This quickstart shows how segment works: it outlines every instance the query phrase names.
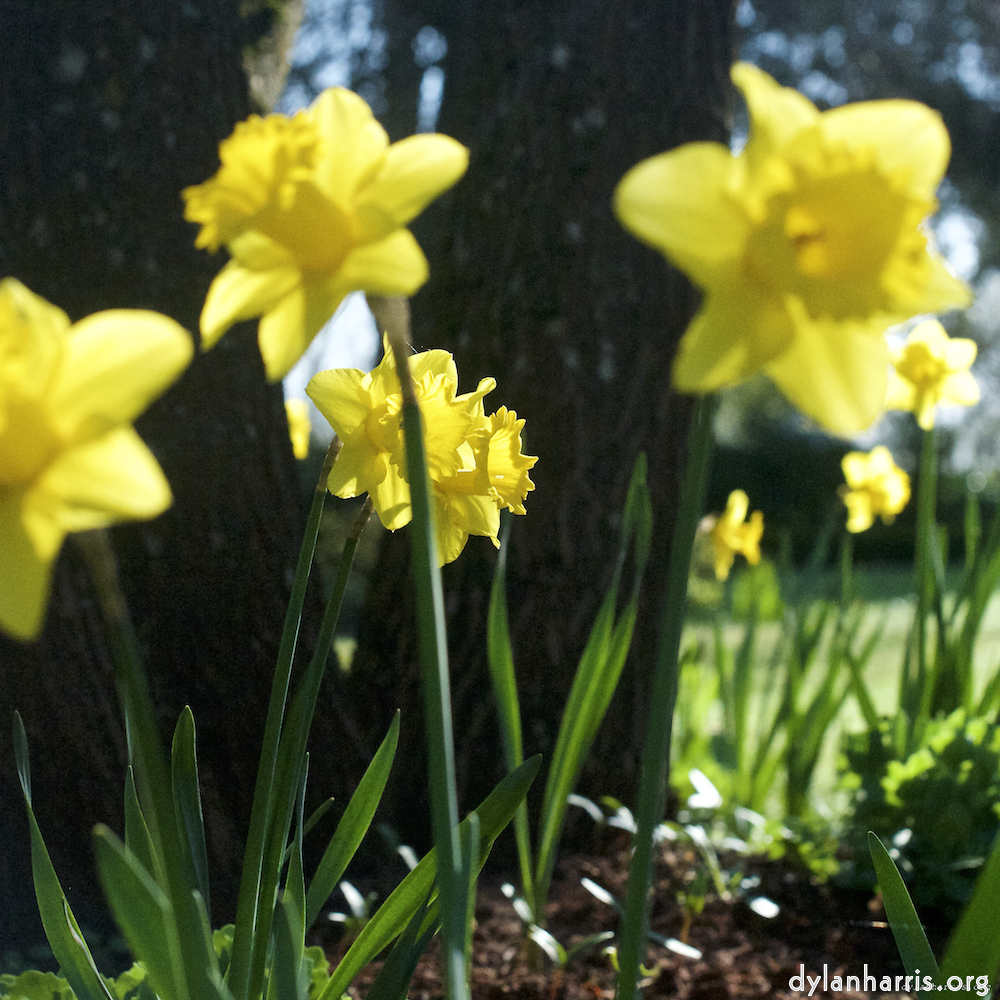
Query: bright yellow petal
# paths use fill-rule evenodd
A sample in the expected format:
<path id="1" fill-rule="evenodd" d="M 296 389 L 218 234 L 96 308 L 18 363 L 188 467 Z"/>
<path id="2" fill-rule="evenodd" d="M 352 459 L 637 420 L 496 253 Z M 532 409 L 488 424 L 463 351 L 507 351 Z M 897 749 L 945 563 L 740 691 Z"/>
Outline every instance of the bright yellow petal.
<path id="1" fill-rule="evenodd" d="M 368 395 L 361 387 L 366 377 L 364 372 L 356 369 L 332 369 L 320 372 L 311 379 L 306 388 L 306 392 L 337 434 L 344 440 L 363 424 L 371 411 Z"/>
<path id="2" fill-rule="evenodd" d="M 394 296 L 410 296 L 427 281 L 429 270 L 426 259 L 416 240 L 408 230 L 401 229 L 376 242 L 360 246 L 349 253 L 334 279 L 345 296 L 349 291 L 361 290 L 377 295 Z"/>
<path id="3" fill-rule="evenodd" d="M 61 349 L 63 338 L 70 325 L 68 317 L 64 312 L 33 293 L 16 279 L 6 278 L 0 281 L 0 378 L 16 385 L 25 396 L 34 396 L 42 392 L 47 385 L 55 360 Z"/>
<path id="4" fill-rule="evenodd" d="M 324 90 L 315 100 L 305 113 L 314 123 L 320 135 L 322 143 L 315 171 L 316 182 L 329 197 L 345 209 L 352 207 L 355 194 L 358 188 L 370 182 L 380 168 L 389 143 L 384 129 L 373 117 L 370 107 L 360 96 L 346 89 L 337 87 Z"/>
<path id="5" fill-rule="evenodd" d="M 798 409 L 825 429 L 836 434 L 852 434 L 867 428 L 881 412 L 886 396 L 888 349 L 882 331 L 886 324 L 876 319 L 866 324 L 838 322 L 831 319 L 813 320 L 805 315 L 804 309 L 792 303 L 791 307 L 796 314 L 796 334 L 789 348 L 765 366 L 765 370 L 783 393 Z"/>
<path id="6" fill-rule="evenodd" d="M 177 378 L 189 363 L 193 352 L 191 337 L 178 323 L 158 313 L 136 310 L 111 310 L 91 315 L 70 328 L 65 352 L 50 390 L 49 404 L 54 425 L 68 440 L 79 440 L 101 433 L 117 424 L 130 423 Z"/>
<path id="7" fill-rule="evenodd" d="M 673 366 L 673 384 L 683 393 L 702 394 L 742 382 L 789 347 L 793 337 L 793 327 L 790 318 L 780 305 L 756 286 L 735 281 L 729 287 L 723 286 L 708 297 L 682 338 Z"/>
<path id="8" fill-rule="evenodd" d="M 749 140 L 743 155 L 751 162 L 751 169 L 757 169 L 761 160 L 782 150 L 801 131 L 817 123 L 820 117 L 818 110 L 808 99 L 794 89 L 783 87 L 767 74 L 750 63 L 736 62 L 731 69 L 731 79 L 744 96 L 750 117 Z"/>
<path id="9" fill-rule="evenodd" d="M 734 159 L 722 144 L 702 142 L 689 144 L 643 161 L 627 172 L 614 192 L 614 210 L 621 223 L 640 239 L 659 250 L 703 287 L 709 287 L 718 279 L 719 269 L 742 254 L 748 225 L 745 214 L 732 194 Z"/>
<path id="10" fill-rule="evenodd" d="M 53 559 L 63 539 L 47 557 L 39 554 L 22 521 L 22 502 L 25 494 L 12 492 L 0 496 L 0 620 L 0 629 L 18 639 L 26 641 L 36 638 L 43 623 L 48 597 Z"/>
<path id="11" fill-rule="evenodd" d="M 467 169 L 469 153 L 466 148 L 449 136 L 436 135 L 415 135 L 392 144 L 387 151 L 382 167 L 372 181 L 358 193 L 357 213 L 365 241 L 380 239 L 399 227 L 404 226 L 444 191 L 453 186 Z"/>
<path id="12" fill-rule="evenodd" d="M 980 389 L 974 377 L 967 371 L 960 371 L 949 376 L 945 381 L 942 388 L 943 401 L 964 406 L 972 406 L 980 401 Z"/>
<path id="13" fill-rule="evenodd" d="M 385 478 L 369 493 L 381 522 L 386 529 L 394 531 L 406 525 L 411 520 L 412 512 L 409 487 L 396 466 L 389 464 Z"/>
<path id="14" fill-rule="evenodd" d="M 119 427 L 88 443 L 69 449 L 57 456 L 33 487 L 32 493 L 37 499 L 39 514 L 43 511 L 65 532 L 83 531 L 124 521 L 152 519 L 167 509 L 173 501 L 170 488 L 156 460 L 132 427 Z"/>
<path id="15" fill-rule="evenodd" d="M 332 495 L 347 499 L 369 493 L 373 494 L 389 473 L 388 457 L 373 444 L 363 426 L 343 438 L 343 446 L 329 474 L 327 488 Z"/>
<path id="16" fill-rule="evenodd" d="M 288 256 L 284 266 L 261 270 L 252 270 L 232 259 L 214 279 L 207 294 L 200 321 L 203 344 L 206 349 L 213 347 L 227 330 L 235 323 L 263 315 L 301 284 L 302 274 Z"/>
<path id="17" fill-rule="evenodd" d="M 258 338 L 268 380 L 275 383 L 283 378 L 303 355 L 317 334 L 332 316 L 344 298 L 336 281 L 314 280 L 300 284 L 268 310 L 259 323 Z"/>
<path id="18" fill-rule="evenodd" d="M 829 143 L 853 147 L 863 146 L 873 151 L 880 170 L 890 176 L 914 198 L 931 198 L 945 173 L 951 150 L 948 133 L 939 114 L 923 104 L 904 100 L 884 100 L 848 104 L 825 112 L 821 117 L 820 126 Z"/>

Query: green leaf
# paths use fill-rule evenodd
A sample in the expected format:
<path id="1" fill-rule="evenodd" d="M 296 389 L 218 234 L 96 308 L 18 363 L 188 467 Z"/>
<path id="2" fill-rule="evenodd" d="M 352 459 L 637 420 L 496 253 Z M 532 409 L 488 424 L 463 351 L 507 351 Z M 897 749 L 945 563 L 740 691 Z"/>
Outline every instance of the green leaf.
<path id="1" fill-rule="evenodd" d="M 357 973 L 400 934 L 420 906 L 431 896 L 436 874 L 436 850 L 432 849 L 402 881 L 365 926 L 334 972 L 319 1000 L 338 1000 Z M 541 764 L 541 757 L 537 755 L 502 780 L 476 810 L 480 831 L 477 870 L 481 869 L 497 836 L 506 826 L 526 794 Z M 468 818 L 460 826 L 460 837 L 468 822 Z"/>
<path id="2" fill-rule="evenodd" d="M 988 974 L 991 982 L 995 982 L 1000 963 L 1000 838 L 998 838 L 984 867 L 977 880 L 974 893 L 948 943 L 942 963 L 942 973 L 945 977 Z"/>
<path id="3" fill-rule="evenodd" d="M 8 984 L 6 979 L 0 987 L 0 994 L 18 1000 L 76 1000 L 72 988 L 67 980 L 52 973 L 45 973 L 34 970 L 28 970 L 15 977 L 10 977 L 13 981 Z"/>
<path id="4" fill-rule="evenodd" d="M 615 575 L 596 618 L 576 672 L 566 704 L 550 767 L 543 800 L 533 908 L 542 911 L 555 863 L 555 853 L 567 811 L 567 797 L 572 791 L 615 690 L 629 650 L 637 614 L 639 584 L 647 561 L 651 531 L 651 517 L 646 479 L 645 457 L 641 455 L 634 470 L 623 517 L 622 535 Z M 615 622 L 620 572 L 626 560 L 634 536 L 635 540 L 633 589 L 629 601 Z"/>
<path id="5" fill-rule="evenodd" d="M 940 983 L 940 972 L 903 880 L 891 857 L 876 834 L 869 830 L 868 837 L 869 848 L 881 891 L 888 920 L 906 972 L 912 975 L 920 968 L 922 975 L 929 974 Z"/>
<path id="6" fill-rule="evenodd" d="M 435 931 L 434 923 L 421 930 L 427 913 L 429 900 L 424 900 L 423 905 L 417 908 L 406 927 L 397 940 L 369 990 L 365 1000 L 406 1000 L 413 975 L 420 957 L 426 948 Z"/>
<path id="7" fill-rule="evenodd" d="M 157 870 L 157 862 L 155 850 L 147 824 L 141 810 L 135 785 L 133 768 L 128 767 L 126 775 L 124 806 L 125 822 L 125 846 L 152 877 Z"/>
<path id="8" fill-rule="evenodd" d="M 99 825 L 94 830 L 96 857 L 99 875 L 114 916 L 135 957 L 145 964 L 151 985 L 162 1000 L 189 1000 L 180 943 L 177 938 L 170 900 L 136 858 L 107 826 Z"/>
<path id="9" fill-rule="evenodd" d="M 54 869 L 31 805 L 30 767 L 26 734 L 20 715 L 15 712 L 13 738 L 16 765 L 26 806 L 30 829 L 32 871 L 36 897 L 44 930 L 54 956 L 66 978 L 79 1000 L 111 1000 L 109 991 L 97 969 L 92 955 L 86 943 Z"/>
<path id="10" fill-rule="evenodd" d="M 291 893 L 285 892 L 277 905 L 273 928 L 274 950 L 267 995 L 274 1000 L 306 1000 L 308 993 L 308 980 L 307 971 L 302 961 L 302 916 Z"/>
<path id="11" fill-rule="evenodd" d="M 398 710 L 386 736 L 355 791 L 318 866 L 309 888 L 305 903 L 305 927 L 311 927 L 322 907 L 339 882 L 347 866 L 368 830 L 381 797 L 392 766 L 398 742 L 400 716 Z"/>
<path id="12" fill-rule="evenodd" d="M 175 729 L 171 752 L 171 775 L 174 805 L 180 836 L 186 843 L 193 865 L 197 885 L 206 909 L 210 914 L 209 876 L 203 814 L 200 795 L 196 748 L 196 737 L 194 717 L 189 706 L 185 706 L 180 715 Z"/>
<path id="13" fill-rule="evenodd" d="M 491 591 L 487 627 L 487 655 L 492 689 L 498 708 L 508 773 L 523 764 L 523 751 L 521 718 L 509 628 L 509 619 L 506 595 L 506 559 L 510 525 L 510 517 L 503 517 L 500 540 L 501 544 Z M 513 821 L 523 890 L 526 899 L 534 901 L 534 881 L 529 824 L 526 803 L 518 808 Z"/>

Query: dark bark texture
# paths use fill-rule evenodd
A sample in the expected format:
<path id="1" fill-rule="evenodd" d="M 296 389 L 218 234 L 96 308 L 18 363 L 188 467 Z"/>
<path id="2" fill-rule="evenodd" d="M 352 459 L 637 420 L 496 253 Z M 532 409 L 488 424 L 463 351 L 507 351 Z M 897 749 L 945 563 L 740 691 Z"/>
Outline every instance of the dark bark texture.
<path id="1" fill-rule="evenodd" d="M 182 219 L 181 188 L 207 179 L 218 168 L 217 145 L 252 109 L 241 54 L 267 24 L 242 17 L 239 0 L 61 0 L 6 0 L 0 8 L 0 274 L 13 276 L 76 318 L 111 307 L 151 308 L 164 312 L 195 332 L 205 291 L 224 260 L 194 249 L 195 228 Z M 139 421 L 138 428 L 159 459 L 176 495 L 173 509 L 152 523 L 114 530 L 123 579 L 167 739 L 183 704 L 192 704 L 197 724 L 216 902 L 215 923 L 230 915 L 235 866 L 240 856 L 270 680 L 302 522 L 297 472 L 289 445 L 280 388 L 265 384 L 253 323 L 228 333 L 214 351 L 199 355 L 183 378 Z M 0 639 L 0 708 L 6 734 L 14 708 L 23 714 L 31 748 L 35 810 L 72 903 L 86 920 L 99 906 L 88 830 L 100 820 L 119 828 L 126 751 L 103 628 L 82 564 L 70 539 L 58 564 L 47 626 L 39 642 L 27 646 Z M 27 865 L 27 833 L 8 735 L 0 738 L 0 949 L 39 936 Z"/>
<path id="2" fill-rule="evenodd" d="M 413 301 L 413 343 L 418 350 L 441 346 L 455 353 L 465 390 L 492 374 L 500 385 L 486 405 L 507 405 L 527 419 L 526 450 L 539 456 L 527 516 L 514 519 L 509 570 L 509 598 L 528 753 L 551 752 L 569 684 L 612 570 L 625 491 L 638 453 L 648 453 L 657 537 L 631 660 L 584 776 L 583 791 L 627 797 L 633 785 L 660 599 L 691 404 L 671 391 L 668 372 L 676 344 L 698 302 L 694 289 L 659 256 L 626 233 L 611 213 L 615 183 L 639 160 L 689 140 L 726 140 L 732 38 L 730 0 L 503 0 L 488 4 L 425 0 L 384 0 L 384 22 L 389 35 L 385 122 L 394 139 L 412 131 L 416 68 L 405 56 L 410 40 L 423 24 L 437 28 L 447 40 L 445 95 L 437 130 L 458 138 L 472 150 L 468 175 L 413 226 L 431 261 L 431 279 Z M 412 610 L 406 591 L 407 538 L 390 536 L 372 579 L 351 683 L 374 723 L 367 741 L 372 745 L 398 705 L 403 708 L 403 736 L 388 809 L 411 839 L 426 843 L 426 808 L 415 791 L 426 784 Z M 459 561 L 445 569 L 461 805 L 470 809 L 503 774 L 485 658 L 485 618 L 494 555 L 487 541 L 473 538 Z"/>

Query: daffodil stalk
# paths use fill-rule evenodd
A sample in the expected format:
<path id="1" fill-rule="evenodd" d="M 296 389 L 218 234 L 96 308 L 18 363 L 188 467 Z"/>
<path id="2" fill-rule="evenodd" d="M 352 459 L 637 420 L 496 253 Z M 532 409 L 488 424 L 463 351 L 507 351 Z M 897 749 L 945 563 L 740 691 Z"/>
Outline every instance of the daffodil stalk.
<path id="1" fill-rule="evenodd" d="M 930 319 L 920 323 L 911 330 L 904 345 L 891 353 L 892 370 L 887 392 L 886 408 L 913 412 L 923 434 L 918 482 L 915 569 L 917 596 L 916 643 L 916 671 L 903 670 L 899 703 L 913 723 L 910 731 L 916 747 L 921 745 L 923 730 L 936 707 L 939 669 L 930 670 L 927 643 L 927 620 L 939 592 L 939 580 L 942 570 L 935 522 L 937 471 L 936 407 L 942 402 L 966 406 L 974 405 L 980 398 L 979 387 L 969 370 L 977 355 L 976 343 L 966 338 L 951 338 L 938 320 Z M 935 662 L 943 666 L 941 656 Z"/>
<path id="2" fill-rule="evenodd" d="M 634 1000 L 648 927 L 655 827 L 663 820 L 669 771 L 669 754 L 679 675 L 678 657 L 686 607 L 687 585 L 692 548 L 704 504 L 713 445 L 712 424 L 715 396 L 707 395 L 699 398 L 696 404 L 689 433 L 687 459 L 681 486 L 678 513 L 672 540 L 666 587 L 661 607 L 652 696 L 649 703 L 645 740 L 642 752 L 633 854 L 630 865 L 624 914 L 620 932 L 618 1000 Z"/>
<path id="3" fill-rule="evenodd" d="M 156 721 L 155 711 L 125 600 L 120 587 L 116 560 L 105 528 L 76 535 L 76 540 L 88 566 L 109 632 L 109 644 L 117 689 L 126 723 L 129 765 L 134 774 L 136 790 L 153 849 L 154 877 L 168 901 L 172 920 L 165 921 L 164 930 L 187 960 L 183 972 L 190 995 L 211 995 L 203 981 L 215 961 L 201 929 L 208 923 L 207 890 L 199 880 L 190 843 L 180 832 L 172 791 L 172 776 Z"/>
<path id="4" fill-rule="evenodd" d="M 260 937 L 254 932 L 261 920 L 269 920 L 270 903 L 263 893 L 265 844 L 273 819 L 275 807 L 273 788 L 279 743 L 288 695 L 292 664 L 297 643 L 303 606 L 325 500 L 327 479 L 341 446 L 339 439 L 334 437 L 327 452 L 314 493 L 301 545 L 278 653 L 266 720 L 239 893 L 233 951 L 228 978 L 230 988 L 237 1000 L 250 996 L 249 979 L 255 943 Z M 267 935 L 262 936 L 266 945 Z"/>
<path id="5" fill-rule="evenodd" d="M 416 599 L 417 627 L 428 750 L 432 828 L 438 861 L 438 886 L 441 899 L 442 945 L 449 1000 L 465 1000 L 469 995 L 465 945 L 469 896 L 472 889 L 460 841 L 446 628 L 437 541 L 434 495 L 426 462 L 421 414 L 409 365 L 409 309 L 406 300 L 380 300 L 370 297 L 374 313 L 383 321 L 398 376 L 402 401 L 402 421 L 412 513 L 411 532 Z"/>

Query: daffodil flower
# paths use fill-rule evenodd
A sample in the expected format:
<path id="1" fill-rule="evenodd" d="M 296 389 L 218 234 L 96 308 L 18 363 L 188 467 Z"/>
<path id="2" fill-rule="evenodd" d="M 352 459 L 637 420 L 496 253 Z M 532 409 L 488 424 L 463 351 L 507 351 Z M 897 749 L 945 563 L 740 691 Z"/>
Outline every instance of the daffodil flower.
<path id="1" fill-rule="evenodd" d="M 425 454 L 436 503 L 439 557 L 444 564 L 458 557 L 470 534 L 489 536 L 498 546 L 499 512 L 503 507 L 523 515 L 525 495 L 535 487 L 527 473 L 538 459 L 521 454 L 520 432 L 525 422 L 504 407 L 487 417 L 482 398 L 496 387 L 495 379 L 483 378 L 474 392 L 458 395 L 458 374 L 452 355 L 440 349 L 414 354 L 408 361 L 423 419 Z M 347 368 L 318 373 L 305 390 L 344 443 L 328 479 L 328 491 L 344 499 L 368 493 L 384 526 L 393 531 L 408 523 L 412 515 L 401 418 L 402 398 L 393 355 L 387 344 L 383 360 L 369 373 Z"/>
<path id="2" fill-rule="evenodd" d="M 747 521 L 749 503 L 747 494 L 742 490 L 735 490 L 730 493 L 725 510 L 722 515 L 709 522 L 713 544 L 715 571 L 716 578 L 721 581 L 727 580 L 737 554 L 742 554 L 751 565 L 757 565 L 761 559 L 760 542 L 763 531 L 763 514 L 756 510 Z"/>
<path id="3" fill-rule="evenodd" d="M 311 424 L 307 400 L 297 399 L 285 400 L 286 416 L 294 455 L 296 459 L 303 460 L 308 457 L 310 446 Z"/>
<path id="4" fill-rule="evenodd" d="M 9 277 L 0 282 L 0 628 L 19 639 L 30 640 L 40 632 L 49 593 L 52 567 L 66 534 L 157 516 L 172 503 L 170 488 L 157 462 L 131 425 L 134 419 L 172 383 L 189 362 L 193 350 L 190 336 L 176 323 L 158 313 L 134 310 L 114 310 L 97 313 L 71 325 L 66 314 Z"/>
<path id="5" fill-rule="evenodd" d="M 225 244 L 232 258 L 211 284 L 201 317 L 203 344 L 210 349 L 234 323 L 260 316 L 259 342 L 269 380 L 277 381 L 287 373 L 349 292 L 359 290 L 387 296 L 410 296 L 428 279 L 427 260 L 405 225 L 460 178 L 466 168 L 469 154 L 461 144 L 443 135 L 416 135 L 392 144 L 362 98 L 340 87 L 323 91 L 310 107 L 290 118 L 282 115 L 252 116 L 220 144 L 221 168 L 211 180 L 183 191 L 186 219 L 202 225 L 195 245 L 214 251 Z"/>
<path id="6" fill-rule="evenodd" d="M 904 346 L 890 353 L 892 367 L 885 405 L 887 409 L 910 411 L 914 413 L 921 428 L 928 431 L 934 427 L 936 407 L 942 402 L 968 406 L 976 404 L 980 397 L 979 388 L 969 369 L 977 356 L 977 345 L 970 339 L 950 338 L 941 324 L 933 319 L 918 324 L 910 333 Z"/>
<path id="7" fill-rule="evenodd" d="M 747 63 L 736 63 L 731 76 L 747 102 L 750 117 L 749 140 L 738 156 L 719 143 L 696 142 L 643 161 L 626 174 L 614 193 L 617 217 L 638 237 L 661 251 L 705 292 L 702 307 L 683 336 L 673 368 L 673 384 L 683 393 L 704 394 L 742 382 L 759 370 L 766 372 L 795 406 L 834 433 L 852 433 L 867 427 L 881 411 L 885 398 L 888 347 L 883 335 L 888 326 L 918 314 L 967 305 L 971 294 L 929 246 L 922 222 L 936 209 L 935 193 L 950 156 L 949 136 L 938 114 L 920 103 L 902 100 L 863 102 L 820 112 L 810 101 Z"/>
<path id="8" fill-rule="evenodd" d="M 846 454 L 842 460 L 842 469 L 847 485 L 841 488 L 842 497 L 848 511 L 847 529 L 854 534 L 869 529 L 878 515 L 888 525 L 904 509 L 911 496 L 909 475 L 896 465 L 889 450 L 884 446 L 878 446 L 868 453 L 853 451 Z"/>

